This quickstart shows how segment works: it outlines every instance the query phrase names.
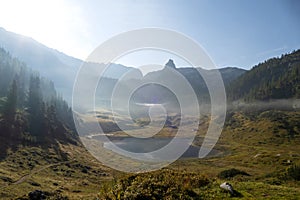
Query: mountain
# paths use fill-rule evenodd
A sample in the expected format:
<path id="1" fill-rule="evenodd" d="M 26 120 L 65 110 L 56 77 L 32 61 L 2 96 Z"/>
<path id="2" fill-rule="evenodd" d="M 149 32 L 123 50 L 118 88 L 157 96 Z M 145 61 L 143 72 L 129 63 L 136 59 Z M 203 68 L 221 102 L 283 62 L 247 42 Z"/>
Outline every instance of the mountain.
<path id="1" fill-rule="evenodd" d="M 111 63 L 107 65 L 108 67 L 106 71 L 104 72 L 103 76 L 107 78 L 115 79 L 119 79 L 123 77 L 121 76 L 125 76 L 129 74 L 127 73 L 134 73 L 131 77 L 133 78 L 138 77 L 142 77 L 142 73 L 139 69 L 131 67 L 128 67 L 121 64 Z M 127 77 L 127 79 L 130 79 L 130 77 Z"/>
<path id="2" fill-rule="evenodd" d="M 187 67 L 181 68 L 176 68 L 176 66 L 173 61 L 173 60 L 170 59 L 165 65 L 165 69 L 167 67 L 174 69 L 175 69 L 187 79 L 192 85 L 194 84 L 203 87 L 204 84 L 205 86 L 205 83 L 198 71 L 199 71 L 204 75 L 211 75 L 217 71 L 218 70 L 212 69 L 214 70 L 208 70 L 200 68 Z M 227 68 L 222 68 L 218 69 L 221 75 L 225 85 L 229 84 L 232 81 L 247 71 L 247 70 L 242 69 L 234 67 L 225 67 Z M 162 73 L 164 69 L 162 70 L 156 71 L 148 73 L 145 77 L 146 79 L 157 80 Z"/>
<path id="3" fill-rule="evenodd" d="M 72 84 L 76 75 L 76 72 L 81 64 L 80 60 L 70 57 L 64 54 L 53 49 L 47 47 L 30 38 L 10 32 L 9 32 L 2 28 L 0 28 L 0 46 L 10 53 L 14 57 L 25 63 L 34 70 L 38 71 L 42 76 L 46 77 L 54 82 L 59 92 L 63 94 L 70 101 Z"/>
<path id="4" fill-rule="evenodd" d="M 235 80 L 242 75 L 248 71 L 240 68 L 234 67 L 226 67 L 224 68 L 219 69 L 221 75 L 224 82 L 224 85 L 228 85 L 230 83 Z"/>
<path id="5" fill-rule="evenodd" d="M 242 99 L 247 101 L 260 100 L 283 99 L 296 98 L 300 98 L 300 49 L 291 53 L 283 55 L 277 58 L 272 58 L 261 63 L 255 66 L 249 71 L 245 73 L 239 77 L 228 86 L 227 92 L 229 99 L 234 100 Z"/>
<path id="6" fill-rule="evenodd" d="M 96 69 L 108 67 L 103 75 L 104 77 L 102 83 L 103 85 L 99 87 L 98 91 L 100 91 L 101 99 L 110 99 L 111 90 L 117 82 L 117 80 L 123 77 L 123 83 L 126 87 L 127 84 L 134 85 L 138 80 L 125 81 L 131 79 L 140 79 L 157 81 L 158 80 L 163 80 L 167 81 L 169 74 L 165 74 L 166 70 L 155 71 L 149 73 L 143 78 L 141 71 L 135 68 L 113 63 L 106 65 L 102 63 L 85 63 L 81 60 L 67 55 L 54 49 L 49 48 L 31 38 L 7 31 L 0 27 L 0 46 L 11 54 L 12 56 L 17 58 L 32 69 L 39 72 L 41 76 L 53 81 L 53 82 L 58 93 L 63 95 L 67 102 L 71 102 L 74 80 L 75 82 L 76 75 L 82 64 L 91 68 Z M 209 97 L 206 85 L 203 79 L 196 70 L 197 69 L 191 67 L 181 68 L 177 68 L 173 60 L 169 60 L 166 64 L 168 67 L 176 70 L 186 78 L 192 86 L 199 98 L 206 101 L 210 98 Z M 241 75 L 247 71 L 245 70 L 237 68 L 227 67 L 219 69 L 225 85 L 227 85 Z M 217 71 L 198 68 L 203 75 L 212 75 Z M 95 79 L 100 77 L 91 77 Z"/>
<path id="7" fill-rule="evenodd" d="M 84 61 L 67 55 L 54 49 L 52 49 L 42 44 L 31 38 L 27 37 L 11 32 L 7 31 L 3 28 L 0 27 L 0 46 L 7 51 L 14 57 L 18 58 L 19 60 L 23 62 L 32 69 L 37 71 L 43 76 L 53 81 L 59 93 L 63 94 L 64 98 L 70 103 L 72 94 L 73 84 L 75 80 L 77 72 Z M 110 78 L 118 79 L 124 74 L 128 72 L 133 70 L 139 74 L 140 70 L 131 67 L 127 67 L 123 65 L 111 63 L 108 69 L 103 76 Z M 97 67 L 104 67 L 104 64 L 99 64 L 91 63 Z"/>
<path id="8" fill-rule="evenodd" d="M 198 69 L 202 75 L 213 77 L 218 70 L 207 70 L 200 68 L 194 68 L 190 67 L 184 68 L 176 68 L 174 61 L 170 59 L 162 70 L 150 72 L 144 76 L 139 72 L 138 74 L 134 71 L 128 71 L 121 81 L 113 78 L 102 78 L 96 92 L 96 102 L 99 107 L 109 105 L 113 90 L 117 84 L 120 88 L 118 96 L 118 101 L 122 101 L 123 97 L 125 98 L 129 92 L 130 94 L 134 88 L 138 88 L 132 94 L 131 101 L 139 104 L 160 103 L 172 105 L 171 107 L 175 108 L 178 103 L 175 96 L 172 91 L 161 84 L 170 84 L 180 90 L 178 90 L 176 95 L 180 95 L 185 98 L 189 98 L 191 94 L 182 87 L 182 83 L 177 78 L 179 77 L 174 77 L 169 69 L 174 70 L 183 76 L 190 84 L 194 90 L 200 102 L 204 103 L 208 103 L 210 98 L 207 87 L 202 76 L 199 74 Z M 245 70 L 237 68 L 228 67 L 226 68 L 218 69 L 224 81 L 224 84 L 227 85 L 241 75 L 247 71 Z M 149 84 L 149 82 L 153 82 L 153 84 Z"/>
<path id="9" fill-rule="evenodd" d="M 195 91 L 195 92 L 200 100 L 209 101 L 209 95 L 207 87 L 205 82 L 201 75 L 213 77 L 217 70 L 205 70 L 207 69 L 189 67 L 183 68 L 176 68 L 176 66 L 173 61 L 171 59 L 165 64 L 165 68 L 161 70 L 148 73 L 144 78 L 149 80 L 158 81 L 160 80 L 173 81 L 174 84 L 178 84 L 173 79 L 173 78 L 168 71 L 169 68 L 174 69 L 178 72 L 185 77 L 185 78 L 191 85 Z M 246 70 L 238 68 L 228 67 L 219 69 L 218 70 L 224 82 L 225 86 L 246 72 Z M 182 91 L 183 93 L 186 91 Z"/>

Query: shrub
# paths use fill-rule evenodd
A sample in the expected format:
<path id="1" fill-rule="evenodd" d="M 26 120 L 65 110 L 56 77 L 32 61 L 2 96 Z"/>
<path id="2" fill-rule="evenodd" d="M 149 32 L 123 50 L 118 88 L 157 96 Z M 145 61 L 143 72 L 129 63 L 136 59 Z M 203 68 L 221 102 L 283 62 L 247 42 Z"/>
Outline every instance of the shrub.
<path id="1" fill-rule="evenodd" d="M 166 171 L 152 172 L 135 175 L 127 176 L 119 180 L 111 186 L 104 185 L 104 187 L 99 194 L 100 198 L 109 199 L 200 199 L 199 195 L 193 190 L 195 189 L 207 186 L 209 182 L 207 178 L 201 175 L 194 173 L 181 172 L 181 173 L 165 170 Z"/>
<path id="2" fill-rule="evenodd" d="M 293 165 L 289 167 L 286 170 L 286 171 L 285 175 L 287 179 L 291 179 L 293 180 L 300 181 L 300 166 L 296 165 Z"/>
<path id="3" fill-rule="evenodd" d="M 220 172 L 218 175 L 219 178 L 223 179 L 232 178 L 238 175 L 250 176 L 249 174 L 243 171 L 233 168 L 231 169 L 225 170 Z"/>

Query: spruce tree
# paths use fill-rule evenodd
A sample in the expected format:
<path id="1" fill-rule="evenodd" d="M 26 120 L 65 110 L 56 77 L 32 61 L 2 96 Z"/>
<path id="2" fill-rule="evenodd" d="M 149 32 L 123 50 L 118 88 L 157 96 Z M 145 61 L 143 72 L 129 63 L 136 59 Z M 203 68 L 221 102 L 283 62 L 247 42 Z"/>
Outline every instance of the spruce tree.
<path id="1" fill-rule="evenodd" d="M 17 82 L 18 81 L 14 80 L 8 92 L 7 96 L 7 100 L 4 106 L 4 119 L 6 122 L 7 123 L 14 123 L 14 121 L 17 105 Z"/>
<path id="2" fill-rule="evenodd" d="M 38 76 L 31 76 L 30 81 L 29 87 L 28 102 L 29 122 L 29 129 L 31 134 L 36 136 L 40 134 L 42 127 L 43 116 L 42 103 L 43 103 L 42 100 L 40 90 L 40 80 Z"/>

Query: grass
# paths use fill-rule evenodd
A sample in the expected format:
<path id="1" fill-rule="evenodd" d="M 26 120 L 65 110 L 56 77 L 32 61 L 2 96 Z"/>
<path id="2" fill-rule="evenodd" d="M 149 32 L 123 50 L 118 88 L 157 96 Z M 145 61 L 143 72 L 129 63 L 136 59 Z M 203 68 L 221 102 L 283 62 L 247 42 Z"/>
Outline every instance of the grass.
<path id="1" fill-rule="evenodd" d="M 50 192 L 55 192 L 62 196 L 66 196 L 70 199 L 136 199 L 140 198 L 147 199 L 300 199 L 300 183 L 298 179 L 300 160 L 300 145 L 299 130 L 300 112 L 292 111 L 265 111 L 253 114 L 238 112 L 229 113 L 230 118 L 226 121 L 226 125 L 215 148 L 224 153 L 220 156 L 201 159 L 187 158 L 179 160 L 163 169 L 153 172 L 135 174 L 123 173 L 110 169 L 101 164 L 82 147 L 70 145 L 59 145 L 60 152 L 56 148 L 42 149 L 38 147 L 19 147 L 17 151 L 8 149 L 8 156 L 0 162 L 0 195 L 2 199 L 15 199 L 19 197 L 25 198 L 29 192 L 37 189 Z M 234 197 L 218 186 L 225 181 L 230 182 L 239 195 Z M 102 156 L 107 156 L 119 162 L 121 158 L 108 151 L 95 152 Z M 204 131 L 209 121 L 203 121 L 200 125 L 199 136 L 203 136 Z M 242 173 L 234 173 L 234 176 L 219 176 L 225 174 L 233 168 Z M 16 184 L 23 177 L 27 178 Z M 292 138 L 290 133 L 292 130 Z"/>
<path id="2" fill-rule="evenodd" d="M 188 187 L 186 188 L 190 193 L 174 190 L 174 195 L 181 193 L 188 196 L 173 196 L 164 192 L 166 196 L 150 197 L 154 199 L 300 199 L 300 183 L 298 180 L 300 159 L 300 137 L 299 126 L 300 112 L 290 111 L 265 111 L 259 112 L 254 115 L 249 115 L 249 113 L 237 112 L 232 113 L 229 120 L 227 122 L 216 148 L 224 152 L 223 156 L 203 159 L 182 159 L 177 161 L 168 167 L 157 172 L 150 172 L 146 174 L 140 174 L 132 178 L 124 177 L 125 181 L 132 183 L 119 188 L 120 182 L 110 183 L 110 189 L 106 189 L 106 193 L 99 193 L 107 199 L 138 199 L 138 195 L 147 195 L 142 197 L 146 199 L 149 192 L 137 189 L 151 183 L 151 177 L 160 175 L 166 173 L 165 170 L 171 170 L 175 175 L 171 173 L 167 173 L 168 180 L 162 179 L 156 184 L 165 185 L 169 185 L 170 180 L 175 181 L 174 185 L 185 187 L 180 183 L 176 182 L 180 177 L 184 177 L 186 173 L 190 173 L 199 178 L 205 176 L 209 181 L 204 187 L 198 187 L 191 183 L 187 183 Z M 228 180 L 233 186 L 239 195 L 234 197 L 220 188 L 219 185 Z M 220 174 L 227 174 L 235 168 L 234 176 L 220 176 Z M 203 129 L 207 128 L 207 122 L 202 123 Z M 111 195 L 111 191 L 118 191 L 115 195 Z M 156 189 L 160 191 L 162 186 L 157 186 Z M 132 190 L 132 185 L 135 185 L 136 190 Z M 199 136 L 204 131 L 200 131 Z M 291 130 L 293 133 L 291 137 Z"/>
<path id="3" fill-rule="evenodd" d="M 0 166 L 0 193 L 1 199 L 13 199 L 21 197 L 26 197 L 28 193 L 35 190 L 39 190 L 51 192 L 57 192 L 64 196 L 66 196 L 70 199 L 95 199 L 103 181 L 112 179 L 111 174 L 112 170 L 100 164 L 86 151 L 81 147 L 69 145 L 65 146 L 61 146 L 62 150 L 68 155 L 68 159 L 64 160 L 51 149 L 45 150 L 38 147 L 21 147 L 15 152 L 10 152 L 6 159 L 1 161 Z"/>
<path id="4" fill-rule="evenodd" d="M 238 195 L 234 196 L 220 188 L 219 185 L 225 181 L 221 179 L 210 178 L 197 173 L 181 171 L 180 172 L 167 169 L 156 172 L 151 172 L 142 174 L 127 176 L 113 183 L 102 187 L 99 194 L 99 199 L 299 199 L 300 195 L 300 191 L 298 185 L 291 185 L 287 184 L 283 185 L 273 185 L 259 181 L 251 180 L 231 179 L 230 182 L 232 184 Z"/>

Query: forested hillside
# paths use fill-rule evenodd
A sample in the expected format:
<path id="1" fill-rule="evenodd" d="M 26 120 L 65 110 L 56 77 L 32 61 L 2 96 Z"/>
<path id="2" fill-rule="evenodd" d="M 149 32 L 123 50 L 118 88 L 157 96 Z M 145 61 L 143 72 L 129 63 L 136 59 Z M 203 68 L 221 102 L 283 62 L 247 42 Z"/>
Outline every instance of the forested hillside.
<path id="1" fill-rule="evenodd" d="M 236 80 L 231 83 L 227 88 L 227 92 L 229 99 L 234 100 L 241 99 L 246 101 L 259 100 L 281 99 L 294 98 L 300 98 L 300 50 L 298 50 L 291 53 L 283 55 L 279 58 L 272 58 L 266 61 L 255 66 L 249 71 L 245 73 Z"/>
<path id="2" fill-rule="evenodd" d="M 52 82 L 42 77 L 40 77 L 38 73 L 31 70 L 23 63 L 16 59 L 11 57 L 9 53 L 2 49 L 0 49 L 0 134 L 1 140 L 6 141 L 6 147 L 20 145 L 18 144 L 29 145 L 54 144 L 56 141 L 77 143 L 77 138 L 74 129 L 71 110 L 68 105 L 56 91 Z"/>

